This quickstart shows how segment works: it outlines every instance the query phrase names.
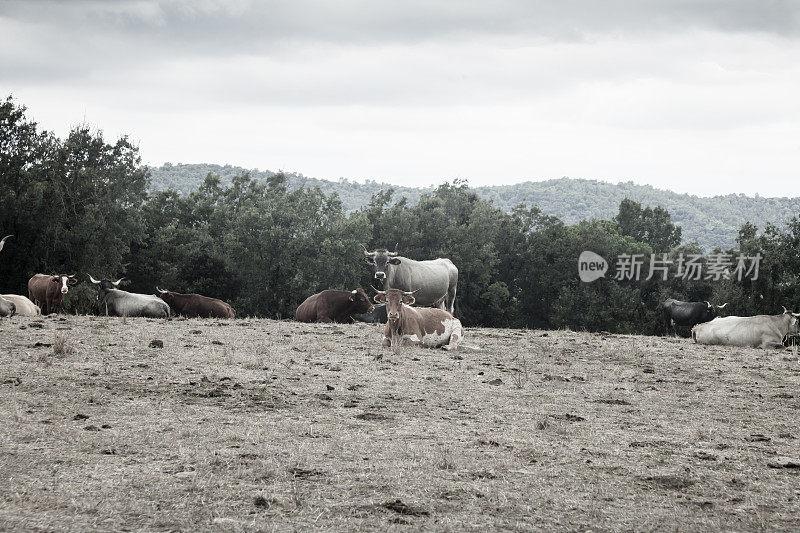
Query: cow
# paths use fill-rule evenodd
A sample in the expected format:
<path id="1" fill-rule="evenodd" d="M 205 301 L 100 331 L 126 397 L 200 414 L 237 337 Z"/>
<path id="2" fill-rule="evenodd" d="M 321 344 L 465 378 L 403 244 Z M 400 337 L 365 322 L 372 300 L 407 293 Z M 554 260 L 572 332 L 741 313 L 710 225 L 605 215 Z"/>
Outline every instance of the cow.
<path id="1" fill-rule="evenodd" d="M 176 314 L 191 318 L 199 317 L 204 318 L 235 318 L 235 311 L 233 307 L 227 303 L 221 300 L 197 294 L 184 294 L 161 289 L 156 287 L 160 298 L 165 301 Z"/>
<path id="2" fill-rule="evenodd" d="M 13 235 L 7 235 L 0 240 L 0 250 L 1 252 L 3 248 L 6 240 L 11 237 L 13 237 Z"/>
<path id="3" fill-rule="evenodd" d="M 168 318 L 170 314 L 170 308 L 168 304 L 155 295 L 137 294 L 118 289 L 119 285 L 124 278 L 114 281 L 106 279 L 96 280 L 89 274 L 90 281 L 98 286 L 97 300 L 101 314 L 128 317 Z"/>
<path id="4" fill-rule="evenodd" d="M 0 297 L 0 317 L 12 317 L 16 312 L 16 306 L 13 302 L 2 297 Z"/>
<path id="5" fill-rule="evenodd" d="M 68 287 L 76 285 L 78 281 L 74 274 L 70 275 L 61 274 L 57 275 L 36 274 L 29 279 L 28 286 L 29 293 L 28 298 L 49 314 L 53 312 L 59 313 L 65 295 L 68 293 Z"/>
<path id="6" fill-rule="evenodd" d="M 726 303 L 719 306 L 714 305 L 707 301 L 703 302 L 684 302 L 670 298 L 661 303 L 661 309 L 664 321 L 666 335 L 669 331 L 671 326 L 677 335 L 677 330 L 676 326 L 681 326 L 692 327 L 698 324 L 710 321 L 718 316 L 719 311 L 729 304 Z"/>
<path id="7" fill-rule="evenodd" d="M 379 304 L 374 306 L 373 311 L 369 313 L 357 314 L 353 314 L 351 317 L 357 321 L 369 323 L 380 323 L 385 324 L 388 319 L 387 317 L 386 304 Z"/>
<path id="8" fill-rule="evenodd" d="M 373 306 L 367 295 L 362 288 L 351 291 L 335 290 L 329 289 L 310 296 L 298 306 L 295 315 L 296 320 L 302 322 L 324 322 L 353 323 L 352 314 L 369 313 L 373 311 Z"/>
<path id="9" fill-rule="evenodd" d="M 375 279 L 382 280 L 384 289 L 398 289 L 405 292 L 414 291 L 417 305 L 422 306 L 429 306 L 434 305 L 452 314 L 454 310 L 458 278 L 458 270 L 451 260 L 446 258 L 439 258 L 432 260 L 417 261 L 400 256 L 396 252 L 390 252 L 384 248 L 369 252 L 363 245 L 366 263 L 373 265 L 375 270 L 374 275 Z"/>
<path id="10" fill-rule="evenodd" d="M 374 297 L 375 302 L 381 304 L 386 303 L 388 321 L 384 329 L 384 335 L 382 341 L 382 346 L 391 348 L 396 352 L 404 345 L 421 345 L 427 347 L 440 347 L 446 350 L 456 349 L 461 341 L 463 334 L 461 322 L 450 313 L 442 309 L 425 307 L 411 307 L 415 302 L 414 292 L 404 291 L 397 289 L 388 289 L 384 291 L 379 291 Z"/>
<path id="11" fill-rule="evenodd" d="M 18 295 L 8 294 L 6 295 L 2 295 L 1 297 L 13 303 L 16 308 L 16 314 L 20 316 L 36 316 L 41 315 L 41 311 L 40 307 L 36 305 L 29 299 L 24 296 Z"/>
<path id="12" fill-rule="evenodd" d="M 761 315 L 745 317 L 732 316 L 716 318 L 712 321 L 697 325 L 692 328 L 692 339 L 698 344 L 721 345 L 744 347 L 783 347 L 783 340 L 788 334 L 798 334 L 798 319 L 800 313 L 791 313 L 784 307 L 784 312 L 779 315 Z"/>

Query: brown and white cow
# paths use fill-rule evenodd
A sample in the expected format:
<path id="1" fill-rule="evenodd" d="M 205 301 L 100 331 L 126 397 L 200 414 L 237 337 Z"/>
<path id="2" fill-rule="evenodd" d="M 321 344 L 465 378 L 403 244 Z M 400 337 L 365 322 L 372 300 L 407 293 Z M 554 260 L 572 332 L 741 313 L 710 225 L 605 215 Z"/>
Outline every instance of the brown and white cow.
<path id="1" fill-rule="evenodd" d="M 328 289 L 307 298 L 296 310 L 295 319 L 301 322 L 323 322 L 354 323 L 352 315 L 357 314 L 369 313 L 373 311 L 373 307 L 367 295 L 361 287 L 352 291 L 334 290 Z"/>
<path id="2" fill-rule="evenodd" d="M 375 303 L 386 303 L 388 321 L 384 330 L 382 346 L 389 346 L 396 350 L 403 345 L 420 345 L 433 348 L 440 347 L 446 350 L 456 349 L 461 341 L 463 334 L 461 322 L 450 313 L 441 309 L 421 307 L 410 307 L 416 301 L 412 292 L 408 292 L 397 289 L 388 289 L 384 291 L 379 291 L 374 297 Z"/>
<path id="3" fill-rule="evenodd" d="M 221 300 L 193 293 L 189 294 L 184 294 L 161 289 L 156 287 L 160 298 L 165 301 L 176 314 L 191 318 L 197 317 L 206 318 L 235 318 L 235 311 L 233 307 L 227 303 Z"/>
<path id="4" fill-rule="evenodd" d="M 78 282 L 74 275 L 56 275 L 36 274 L 30 278 L 28 284 L 29 294 L 28 298 L 44 310 L 49 314 L 54 311 L 59 312 L 65 295 L 68 293 L 68 287 L 76 285 Z"/>

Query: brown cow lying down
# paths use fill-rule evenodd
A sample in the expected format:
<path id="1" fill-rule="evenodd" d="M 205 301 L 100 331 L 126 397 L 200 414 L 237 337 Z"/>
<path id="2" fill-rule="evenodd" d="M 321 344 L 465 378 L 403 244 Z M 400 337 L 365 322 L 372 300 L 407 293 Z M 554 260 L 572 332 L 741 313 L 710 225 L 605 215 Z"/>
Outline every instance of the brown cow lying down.
<path id="1" fill-rule="evenodd" d="M 231 305 L 221 300 L 197 294 L 184 294 L 161 289 L 157 287 L 155 288 L 159 293 L 159 297 L 167 303 L 175 314 L 191 318 L 199 317 L 204 318 L 235 318 L 235 310 Z"/>
<path id="2" fill-rule="evenodd" d="M 407 292 L 397 289 L 387 289 L 376 294 L 374 298 L 376 303 L 386 303 L 388 321 L 385 327 L 382 346 L 390 346 L 394 349 L 399 348 L 398 343 L 405 345 L 422 345 L 426 347 L 440 347 L 447 350 L 452 350 L 457 348 L 462 338 L 462 326 L 460 321 L 448 312 L 441 309 L 421 307 L 417 308 L 410 306 L 416 301 L 412 292 Z"/>
<path id="3" fill-rule="evenodd" d="M 373 307 L 367 295 L 361 287 L 352 291 L 334 290 L 328 289 L 307 298 L 296 310 L 295 319 L 301 322 L 328 322 L 353 323 L 352 314 L 372 313 Z"/>

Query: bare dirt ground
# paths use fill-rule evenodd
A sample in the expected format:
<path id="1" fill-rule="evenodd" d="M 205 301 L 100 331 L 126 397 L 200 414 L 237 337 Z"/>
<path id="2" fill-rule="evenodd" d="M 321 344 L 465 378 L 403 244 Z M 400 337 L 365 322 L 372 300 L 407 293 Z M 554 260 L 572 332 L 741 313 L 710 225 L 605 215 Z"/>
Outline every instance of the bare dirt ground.
<path id="1" fill-rule="evenodd" d="M 480 353 L 407 348 L 399 355 L 380 347 L 380 325 L 319 325 L 267 320 L 158 320 L 71 316 L 1 320 L 0 330 L 0 530 L 453 530 L 685 531 L 690 530 L 800 530 L 800 364 L 792 352 L 697 346 L 684 339 L 520 330 L 466 329 L 465 342 L 483 347 Z"/>

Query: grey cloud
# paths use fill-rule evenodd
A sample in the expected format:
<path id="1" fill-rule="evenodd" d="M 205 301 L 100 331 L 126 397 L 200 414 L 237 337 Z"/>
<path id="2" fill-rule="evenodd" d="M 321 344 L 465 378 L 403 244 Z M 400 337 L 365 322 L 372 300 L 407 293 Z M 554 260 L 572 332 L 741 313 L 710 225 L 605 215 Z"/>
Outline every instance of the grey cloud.
<path id="1" fill-rule="evenodd" d="M 710 0 L 690 2 L 665 2 L 661 0 L 617 0 L 515 1 L 449 0 L 337 1 L 311 0 L 251 2 L 246 0 L 206 1 L 175 0 L 169 1 L 148 0 L 111 2 L 100 0 L 56 1 L 8 1 L 0 7 L 0 16 L 10 19 L 68 28 L 77 40 L 98 32 L 156 40 L 163 44 L 183 45 L 187 53 L 194 47 L 205 52 L 237 50 L 243 52 L 260 50 L 291 41 L 312 41 L 359 44 L 467 38 L 477 35 L 524 35 L 577 41 L 597 33 L 644 34 L 651 32 L 680 32 L 693 28 L 742 32 L 760 32 L 796 36 L 800 31 L 800 4 L 789 0 Z"/>

